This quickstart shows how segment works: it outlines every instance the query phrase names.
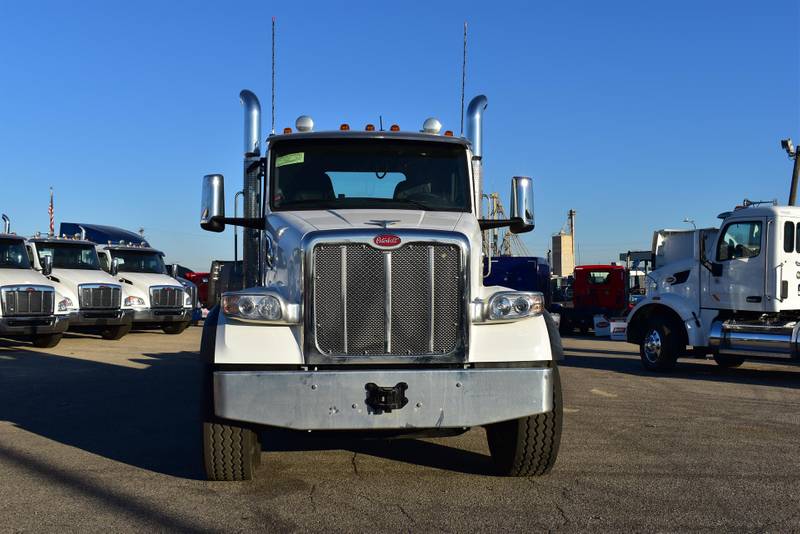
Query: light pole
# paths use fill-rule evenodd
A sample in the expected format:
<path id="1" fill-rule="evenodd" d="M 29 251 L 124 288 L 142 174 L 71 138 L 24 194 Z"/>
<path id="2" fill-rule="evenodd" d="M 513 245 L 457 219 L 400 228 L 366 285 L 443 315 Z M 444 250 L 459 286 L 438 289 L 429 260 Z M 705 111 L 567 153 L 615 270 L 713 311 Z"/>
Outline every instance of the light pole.
<path id="1" fill-rule="evenodd" d="M 793 207 L 796 203 L 796 198 L 798 183 L 798 175 L 800 175 L 800 150 L 796 150 L 792 142 L 791 138 L 781 140 L 781 146 L 786 152 L 789 158 L 794 160 L 793 171 L 788 205 Z"/>
<path id="2" fill-rule="evenodd" d="M 695 219 L 685 218 L 684 217 L 683 222 L 686 223 L 692 224 L 694 230 L 698 229 L 695 223 Z"/>

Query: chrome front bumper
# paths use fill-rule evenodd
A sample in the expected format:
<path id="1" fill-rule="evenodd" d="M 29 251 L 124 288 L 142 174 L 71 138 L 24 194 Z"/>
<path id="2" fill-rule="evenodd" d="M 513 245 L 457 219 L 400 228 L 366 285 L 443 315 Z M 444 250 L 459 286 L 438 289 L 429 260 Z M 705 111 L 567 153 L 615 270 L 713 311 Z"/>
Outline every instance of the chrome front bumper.
<path id="1" fill-rule="evenodd" d="M 131 324 L 134 314 L 133 310 L 127 309 L 119 309 L 115 310 L 84 310 L 70 313 L 69 318 L 69 327 L 98 326 L 113 326 Z"/>
<path id="2" fill-rule="evenodd" d="M 61 333 L 67 329 L 68 325 L 68 319 L 67 315 L 51 315 L 47 316 L 17 317 L 0 317 L 0 335 L 13 336 Z"/>
<path id="3" fill-rule="evenodd" d="M 135 310 L 133 314 L 133 323 L 139 323 L 158 324 L 167 323 L 192 321 L 193 310 L 189 308 L 173 309 L 157 309 L 149 308 L 147 309 Z"/>
<path id="4" fill-rule="evenodd" d="M 490 369 L 447 369 L 286 371 L 218 371 L 214 373 L 214 407 L 216 415 L 223 418 L 257 424 L 303 430 L 344 430 L 457 428 L 477 426 L 553 411 L 553 370 L 549 368 L 494 368 Z M 367 383 L 389 388 L 403 382 L 408 385 L 405 395 L 409 401 L 403 408 L 377 413 L 365 404 Z"/>

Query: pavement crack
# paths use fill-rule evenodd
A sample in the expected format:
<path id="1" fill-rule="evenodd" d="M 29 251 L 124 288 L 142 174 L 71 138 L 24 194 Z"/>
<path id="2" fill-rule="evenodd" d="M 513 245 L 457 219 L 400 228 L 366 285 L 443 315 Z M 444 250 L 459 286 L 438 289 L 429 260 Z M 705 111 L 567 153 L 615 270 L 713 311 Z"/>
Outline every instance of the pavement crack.
<path id="1" fill-rule="evenodd" d="M 358 477 L 361 478 L 361 476 L 358 469 L 357 462 L 356 463 L 357 452 L 354 452 L 352 458 L 351 457 L 351 462 L 354 474 Z"/>
<path id="2" fill-rule="evenodd" d="M 402 505 L 398 504 L 394 505 L 398 508 L 401 513 L 413 523 L 416 523 L 416 520 L 406 511 Z"/>
<path id="3" fill-rule="evenodd" d="M 315 498 L 316 484 L 312 484 L 309 495 L 310 500 L 312 504 L 315 504 Z"/>

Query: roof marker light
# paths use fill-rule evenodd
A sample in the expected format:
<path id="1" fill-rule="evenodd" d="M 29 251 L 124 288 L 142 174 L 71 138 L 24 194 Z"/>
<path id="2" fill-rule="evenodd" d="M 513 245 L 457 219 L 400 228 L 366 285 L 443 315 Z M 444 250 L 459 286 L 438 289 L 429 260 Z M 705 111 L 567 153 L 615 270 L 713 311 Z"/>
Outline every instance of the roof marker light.
<path id="1" fill-rule="evenodd" d="M 365 130 L 370 132 L 375 131 L 375 126 L 372 124 L 367 124 L 365 128 Z"/>
<path id="2" fill-rule="evenodd" d="M 434 117 L 430 117 L 424 121 L 422 131 L 425 133 L 436 135 L 441 131 L 442 125 L 440 121 Z"/>
<path id="3" fill-rule="evenodd" d="M 285 127 L 283 130 L 283 134 L 290 134 L 292 133 L 292 129 L 289 127 Z"/>
<path id="4" fill-rule="evenodd" d="M 399 132 L 400 130 L 400 129 L 399 125 L 395 124 L 392 124 L 390 127 L 390 131 L 393 132 Z"/>
<path id="5" fill-rule="evenodd" d="M 340 131 L 349 131 L 350 129 L 349 124 L 345 123 L 342 123 L 340 126 Z"/>
<path id="6" fill-rule="evenodd" d="M 451 130 L 447 130 L 444 132 L 444 136 L 452 137 L 453 135 L 453 131 Z"/>

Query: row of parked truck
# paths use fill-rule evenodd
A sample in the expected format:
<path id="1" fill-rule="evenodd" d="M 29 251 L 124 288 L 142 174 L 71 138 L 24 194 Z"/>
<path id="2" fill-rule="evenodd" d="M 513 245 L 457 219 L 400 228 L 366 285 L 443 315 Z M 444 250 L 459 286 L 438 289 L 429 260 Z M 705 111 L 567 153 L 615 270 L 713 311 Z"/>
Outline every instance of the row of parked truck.
<path id="1" fill-rule="evenodd" d="M 3 214 L 4 229 L 0 236 L 0 337 L 28 339 L 37 347 L 54 347 L 67 330 L 93 333 L 109 340 L 119 340 L 133 328 L 159 328 L 168 334 L 179 334 L 192 322 L 197 300 L 196 287 L 191 282 L 168 275 L 162 252 L 153 248 L 138 235 L 115 228 L 85 224 L 62 223 L 60 235 L 37 235 L 28 239 L 11 232 L 10 218 Z"/>

